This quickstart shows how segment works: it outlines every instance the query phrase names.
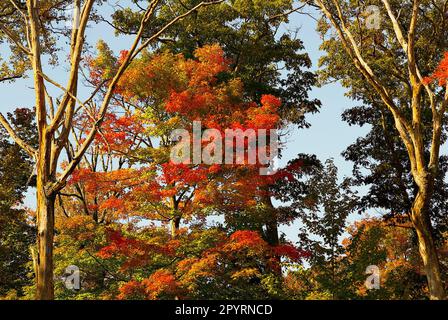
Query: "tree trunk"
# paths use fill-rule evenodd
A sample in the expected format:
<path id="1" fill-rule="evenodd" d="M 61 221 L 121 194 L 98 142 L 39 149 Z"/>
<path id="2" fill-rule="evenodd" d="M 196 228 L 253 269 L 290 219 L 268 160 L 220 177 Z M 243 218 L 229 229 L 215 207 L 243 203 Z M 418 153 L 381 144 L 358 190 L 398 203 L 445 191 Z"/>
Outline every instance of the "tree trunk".
<path id="1" fill-rule="evenodd" d="M 267 216 L 266 227 L 266 239 L 269 245 L 274 246 L 278 246 L 279 244 L 278 226 L 278 222 L 276 217 L 271 211 L 268 217 Z"/>
<path id="2" fill-rule="evenodd" d="M 179 201 L 174 197 L 172 197 L 171 200 L 171 205 L 173 212 L 172 217 L 170 223 L 171 235 L 172 239 L 175 239 L 180 227 L 181 218 L 182 217 L 178 215 Z"/>
<path id="3" fill-rule="evenodd" d="M 36 300 L 50 300 L 54 299 L 53 259 L 54 220 L 55 196 L 47 196 L 45 192 L 44 185 L 45 185 L 40 177 L 38 177 L 37 192 L 37 241 L 38 251 L 36 277 Z"/>
<path id="4" fill-rule="evenodd" d="M 181 218 L 179 217 L 173 217 L 171 221 L 170 222 L 171 235 L 172 239 L 176 239 L 176 237 L 180 227 Z M 179 297 L 175 295 L 174 300 L 179 300 Z M 177 204 L 178 203 L 174 201 L 175 206 L 176 210 L 178 206 Z"/>
<path id="5" fill-rule="evenodd" d="M 170 223 L 172 225 L 170 226 L 171 232 L 171 236 L 174 240 L 175 239 L 177 234 L 179 230 L 181 218 L 179 217 L 173 217 Z"/>
<path id="6" fill-rule="evenodd" d="M 275 207 L 274 207 L 270 196 L 269 195 L 265 195 L 262 200 L 264 205 L 266 206 L 266 219 L 265 223 L 266 229 L 266 239 L 269 245 L 274 246 L 280 245 L 279 244 L 278 225 L 278 221 Z"/>
<path id="7" fill-rule="evenodd" d="M 273 206 L 271 198 L 268 194 L 263 198 L 263 202 L 266 207 L 266 223 L 265 221 L 266 233 L 265 231 L 266 240 L 270 246 L 278 246 L 280 242 L 278 230 L 278 220 L 275 207 Z M 275 254 L 272 258 L 276 261 L 276 262 L 280 267 L 281 261 L 281 257 Z M 282 275 L 281 268 L 277 269 L 279 270 L 275 270 L 278 276 Z"/>
<path id="8" fill-rule="evenodd" d="M 424 187 L 418 194 L 414 202 L 411 215 L 412 221 L 418 237 L 419 250 L 425 270 L 430 294 L 430 299 L 435 300 L 442 300 L 446 298 L 443 282 L 441 278 L 440 265 L 432 233 L 432 227 L 429 215 L 429 204 L 431 197 L 431 193 L 428 189 L 430 187 Z"/>

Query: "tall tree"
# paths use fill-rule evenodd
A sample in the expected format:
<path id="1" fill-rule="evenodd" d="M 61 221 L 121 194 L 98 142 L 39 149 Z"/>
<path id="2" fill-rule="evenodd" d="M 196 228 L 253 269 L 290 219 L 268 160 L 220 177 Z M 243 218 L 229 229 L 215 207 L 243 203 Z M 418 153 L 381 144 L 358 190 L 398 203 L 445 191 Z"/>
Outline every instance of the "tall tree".
<path id="1" fill-rule="evenodd" d="M 301 10 L 303 6 L 294 7 L 294 0 L 266 1 L 232 0 L 188 17 L 171 29 L 158 44 L 157 48 L 175 53 L 182 53 L 191 58 L 196 48 L 217 43 L 223 48 L 226 56 L 232 62 L 229 76 L 238 77 L 243 83 L 244 94 L 247 100 L 259 101 L 263 94 L 272 94 L 283 100 L 279 111 L 282 121 L 304 128 L 309 126 L 304 114 L 319 112 L 320 101 L 309 97 L 309 92 L 316 81 L 316 75 L 309 70 L 311 62 L 302 42 L 294 32 L 286 31 L 285 27 L 290 14 Z M 278 212 L 274 207 L 270 196 L 266 196 L 262 201 L 264 205 L 257 208 L 264 211 L 264 228 L 266 238 L 271 245 L 279 244 Z M 115 27 L 118 33 L 132 34 L 136 32 L 140 13 L 126 9 L 117 11 L 110 23 Z M 190 8 L 197 4 L 198 0 L 177 1 L 172 10 L 165 10 L 159 15 L 154 27 L 172 19 L 176 9 Z M 231 216 L 230 211 L 227 216 Z"/>
<path id="2" fill-rule="evenodd" d="M 240 129 L 243 136 L 246 129 L 251 130 L 268 130 L 280 125 L 278 110 L 281 103 L 275 96 L 263 95 L 260 103 L 245 101 L 241 81 L 224 76 L 229 70 L 229 63 L 220 47 L 213 45 L 196 49 L 194 59 L 186 59 L 182 54 L 173 54 L 167 51 L 157 54 L 146 52 L 133 61 L 117 85 L 115 92 L 116 113 L 109 113 L 103 127 L 90 148 L 93 160 L 82 162 L 86 167 L 74 172 L 64 193 L 64 199 L 76 193 L 72 201 L 63 200 L 59 222 L 65 233 L 73 232 L 72 222 L 90 220 L 80 214 L 94 217 L 74 237 L 72 244 L 79 238 L 87 240 L 82 253 L 72 259 L 84 266 L 90 260 L 83 251 L 97 252 L 96 246 L 81 233 L 91 234 L 90 226 L 94 225 L 99 234 L 102 226 L 113 227 L 127 233 L 126 238 L 114 235 L 100 255 L 108 260 L 104 264 L 117 266 L 116 261 L 123 264 L 122 270 L 129 269 L 128 282 L 123 288 L 123 297 L 129 297 L 126 292 L 151 290 L 150 294 L 142 295 L 150 298 L 165 297 L 160 287 L 160 295 L 152 292 L 162 278 L 174 280 L 164 284 L 171 288 L 178 287 L 175 273 L 171 268 L 180 259 L 186 260 L 181 264 L 194 263 L 187 276 L 179 275 L 184 286 L 195 287 L 196 279 L 201 290 L 190 290 L 189 296 L 200 297 L 219 297 L 235 295 L 247 297 L 256 290 L 242 291 L 239 285 L 259 284 L 264 277 L 267 282 L 273 269 L 278 274 L 280 270 L 279 261 L 270 262 L 269 255 L 286 256 L 295 252 L 292 245 L 267 247 L 255 231 L 227 230 L 236 234 L 249 234 L 248 244 L 254 236 L 259 245 L 255 262 L 251 251 L 246 252 L 248 256 L 239 264 L 233 256 L 229 263 L 225 251 L 221 260 L 221 245 L 218 241 L 213 248 L 207 249 L 199 261 L 189 258 L 191 252 L 180 250 L 174 255 L 173 250 L 187 237 L 192 238 L 215 233 L 213 229 L 208 230 L 194 221 L 203 221 L 209 212 L 216 214 L 230 208 L 238 212 L 253 206 L 263 195 L 260 186 L 272 183 L 276 176 L 259 176 L 260 163 L 251 164 L 237 155 L 235 160 L 244 160 L 239 164 L 221 164 L 224 157 L 230 155 L 218 144 L 228 146 L 225 136 L 228 128 Z M 216 134 L 211 141 L 203 135 L 202 164 L 191 163 L 191 151 L 185 151 L 190 163 L 175 163 L 169 158 L 175 143 L 171 134 L 174 129 L 191 129 L 193 121 L 201 121 L 201 133 L 207 128 Z M 98 55 L 90 60 L 92 81 L 101 83 L 104 77 L 119 64 L 118 59 L 111 54 L 111 50 L 101 42 Z M 109 166 L 95 166 L 97 151 L 107 155 L 112 154 L 119 163 L 138 164 L 132 168 L 119 167 L 115 171 Z M 167 250 L 158 253 L 148 252 L 160 236 L 170 239 Z M 78 122 L 79 129 L 90 126 L 91 120 L 86 113 Z M 211 164 L 205 154 L 212 146 L 216 159 Z M 230 266 L 231 272 L 225 267 L 212 272 L 217 261 Z M 184 136 L 180 142 L 190 150 L 190 140 Z M 142 229 L 134 224 L 133 219 L 148 225 Z M 197 270 L 203 266 L 212 269 L 207 273 Z M 209 260 L 211 251 L 217 252 L 216 259 Z M 65 235 L 59 238 L 66 245 L 68 237 Z M 57 249 L 65 263 L 64 250 Z M 265 146 L 258 141 L 258 152 Z M 152 223 L 160 223 L 163 227 L 155 228 Z M 142 283 L 138 281 L 142 275 L 147 278 Z M 104 280 L 93 286 L 104 285 Z M 136 243 L 135 236 L 143 238 Z M 296 250 L 296 260 L 301 253 Z M 188 231 L 181 226 L 190 226 Z M 220 231 L 219 240 L 224 236 Z"/>
<path id="3" fill-rule="evenodd" d="M 409 163 L 408 169 L 418 192 L 411 196 L 411 207 L 408 214 L 418 236 L 420 253 L 425 267 L 431 299 L 445 299 L 445 293 L 440 270 L 440 265 L 434 240 L 430 211 L 436 178 L 440 172 L 440 147 L 443 140 L 443 132 L 445 124 L 445 112 L 448 105 L 448 94 L 446 90 L 446 78 L 439 89 L 423 78 L 430 75 L 435 68 L 435 61 L 440 61 L 446 48 L 446 7 L 436 5 L 429 1 L 414 0 L 405 2 L 385 0 L 368 2 L 362 5 L 351 1 L 332 1 L 317 0 L 313 6 L 317 7 L 324 17 L 321 21 L 319 27 L 323 35 L 331 34 L 330 38 L 323 43 L 323 48 L 330 54 L 323 58 L 328 78 L 341 79 L 343 84 L 350 89 L 349 95 L 368 104 L 381 105 L 393 118 L 396 132 L 405 147 Z M 363 12 L 369 3 L 380 5 L 383 13 L 380 18 L 381 29 L 372 28 L 371 16 Z M 416 33 L 420 35 L 425 41 L 417 41 Z M 348 68 L 346 61 L 352 62 Z M 367 88 L 363 83 L 369 84 Z"/>

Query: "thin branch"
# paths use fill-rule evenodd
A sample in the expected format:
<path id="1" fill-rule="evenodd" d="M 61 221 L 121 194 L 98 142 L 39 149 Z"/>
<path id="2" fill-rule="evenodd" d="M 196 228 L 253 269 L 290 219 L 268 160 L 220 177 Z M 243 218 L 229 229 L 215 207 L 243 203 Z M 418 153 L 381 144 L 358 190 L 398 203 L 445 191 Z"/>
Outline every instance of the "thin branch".
<path id="1" fill-rule="evenodd" d="M 4 24 L 0 23 L 0 30 L 4 32 L 4 33 L 10 40 L 11 41 L 28 56 L 32 56 L 32 52 L 23 45 L 20 41 Z"/>
<path id="2" fill-rule="evenodd" d="M 67 94 L 74 100 L 83 108 L 84 108 L 89 117 L 94 121 L 96 121 L 96 120 L 90 111 L 80 99 L 66 89 L 61 85 L 55 81 L 50 78 L 42 72 L 38 72 L 46 81 L 52 84 L 62 90 L 66 94 Z M 52 122 L 51 126 L 56 126 L 57 128 L 57 123 Z"/>
<path id="3" fill-rule="evenodd" d="M 178 21 L 188 16 L 202 7 L 218 4 L 223 2 L 225 0 L 218 0 L 216 1 L 202 2 L 183 14 L 178 16 L 172 20 L 163 27 L 157 32 L 149 38 L 143 43 L 139 49 L 137 49 L 131 59 L 132 60 L 144 49 L 153 41 L 159 38 L 161 34 L 162 34 L 170 27 Z"/>
<path id="4" fill-rule="evenodd" d="M 304 8 L 307 4 L 306 3 L 296 8 L 294 8 L 286 12 L 274 15 L 268 18 L 268 21 L 272 21 L 281 18 L 291 15 L 291 14 L 299 11 Z M 314 20 L 315 18 L 311 16 Z"/>
<path id="5" fill-rule="evenodd" d="M 4 82 L 13 80 L 18 79 L 23 77 L 23 75 L 11 75 L 13 76 L 9 76 L 1 78 L 0 77 L 0 82 Z"/>
<path id="6" fill-rule="evenodd" d="M 36 158 L 37 153 L 36 149 L 35 149 L 18 136 L 17 134 L 3 115 L 4 114 L 0 113 L 0 122 L 9 134 L 14 141 L 23 149 L 34 159 Z"/>
<path id="7" fill-rule="evenodd" d="M 16 9 L 22 16 L 25 19 L 25 23 L 27 21 L 27 17 L 23 10 L 16 4 L 14 0 L 9 0 L 9 1 Z"/>
<path id="8" fill-rule="evenodd" d="M 414 45 L 412 40 L 412 46 L 409 50 L 409 46 L 404 36 L 397 18 L 394 14 L 390 4 L 389 0 L 382 0 L 391 21 L 397 39 L 405 53 L 409 56 L 411 51 L 412 52 L 414 51 Z M 423 78 L 419 69 L 416 63 L 415 64 L 415 59 L 409 59 L 409 64 L 414 64 L 413 68 L 410 65 L 410 70 L 414 70 L 419 80 L 423 84 L 428 95 L 430 100 L 431 105 L 433 108 L 435 103 L 434 100 L 434 92 L 430 88 L 428 84 L 424 83 Z M 411 27 L 415 30 L 416 26 L 417 12 L 413 11 Z M 408 35 L 409 40 L 414 38 L 413 30 L 412 33 Z M 412 58 L 415 54 L 412 53 Z"/>

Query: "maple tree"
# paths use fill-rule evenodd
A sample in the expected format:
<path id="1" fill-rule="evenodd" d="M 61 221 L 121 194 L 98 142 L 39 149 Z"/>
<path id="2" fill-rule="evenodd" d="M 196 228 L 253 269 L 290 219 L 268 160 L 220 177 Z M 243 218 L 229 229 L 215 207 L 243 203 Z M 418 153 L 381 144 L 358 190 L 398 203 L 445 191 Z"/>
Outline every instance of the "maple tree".
<path id="1" fill-rule="evenodd" d="M 220 299 L 257 297 L 260 299 L 284 297 L 282 284 L 276 280 L 276 269 L 281 267 L 276 260 L 271 260 L 272 253 L 281 255 L 288 264 L 300 264 L 306 253 L 287 243 L 277 247 L 273 247 L 267 244 L 256 231 L 238 231 L 230 234 L 221 226 L 210 227 L 203 224 L 180 228 L 174 240 L 165 227 L 151 225 L 141 226 L 130 223 L 122 224 L 116 223 L 107 225 L 97 224 L 87 215 L 62 220 L 58 226 L 62 232 L 58 236 L 58 246 L 55 252 L 57 273 L 63 274 L 66 266 L 75 263 L 80 269 L 83 289 L 79 292 L 67 290 L 61 282 L 56 287 L 57 298 L 86 299 L 178 299 Z"/>
<path id="2" fill-rule="evenodd" d="M 318 112 L 321 105 L 320 100 L 310 97 L 311 87 L 317 83 L 316 74 L 309 70 L 312 61 L 304 49 L 304 45 L 295 30 L 283 28 L 289 21 L 290 15 L 300 11 L 304 7 L 291 0 L 269 1 L 233 0 L 188 17 L 171 29 L 160 45 L 160 49 L 183 54 L 190 58 L 198 46 L 219 44 L 230 60 L 229 73 L 243 82 L 243 94 L 246 100 L 259 101 L 262 95 L 273 95 L 281 99 L 282 103 L 277 112 L 282 120 L 288 122 L 290 127 L 309 128 L 305 114 Z M 253 223 L 253 228 L 263 229 L 269 243 L 274 246 L 280 239 L 279 227 L 283 223 L 277 219 L 279 215 L 270 197 L 266 196 L 262 199 L 263 203 L 246 215 L 245 224 Z M 119 10 L 111 22 L 116 28 L 117 34 L 132 34 L 138 26 L 137 20 L 140 14 L 139 10 Z M 162 23 L 172 17 L 172 11 L 168 10 L 158 15 L 158 22 Z M 178 3 L 174 3 L 172 7 L 182 6 L 191 7 L 197 0 L 187 0 Z M 258 211 L 262 206 L 264 213 L 258 215 L 259 219 L 252 219 L 256 215 L 253 211 Z"/>
<path id="3" fill-rule="evenodd" d="M 176 164 L 170 161 L 170 149 L 173 145 L 171 133 L 174 129 L 181 128 L 191 129 L 193 121 L 200 120 L 204 129 L 215 129 L 225 136 L 225 128 L 236 128 L 243 132 L 247 129 L 275 129 L 279 124 L 279 117 L 276 113 L 281 101 L 272 96 L 262 96 L 261 105 L 251 102 L 245 102 L 242 96 L 242 85 L 238 78 L 220 82 L 219 76 L 229 70 L 229 62 L 225 60 L 223 50 L 216 45 L 197 49 L 195 59 L 186 59 L 181 55 L 176 55 L 166 52 L 157 55 L 145 54 L 131 65 L 117 86 L 116 93 L 117 104 L 134 113 L 133 117 L 141 123 L 142 128 L 133 132 L 132 136 L 140 135 L 139 140 L 144 142 L 136 152 L 128 152 L 129 159 L 144 166 L 140 169 L 156 176 L 152 185 L 145 186 L 145 192 L 152 188 L 154 206 L 158 207 L 162 216 L 170 217 L 174 227 L 178 226 L 183 213 L 188 211 L 192 202 L 206 201 L 208 192 L 212 192 L 211 183 L 221 184 L 225 187 L 231 185 L 230 175 L 240 169 L 230 165 L 223 165 L 219 163 L 192 165 L 181 163 Z M 105 70 L 111 69 L 119 58 L 103 59 L 104 55 L 110 54 L 106 47 L 99 47 L 100 53 L 98 58 L 91 61 L 93 82 L 98 82 L 105 75 Z M 263 183 L 269 179 L 258 177 L 257 182 L 249 186 L 238 182 L 243 179 L 234 174 L 240 188 L 251 188 L 251 192 L 241 192 L 243 196 L 254 197 Z M 98 143 L 103 144 L 105 139 L 114 133 L 103 130 L 104 134 L 100 136 Z M 118 153 L 113 141 L 107 141 L 107 147 Z M 256 179 L 256 170 L 260 165 L 252 165 L 250 173 Z M 112 62 L 109 66 L 101 65 L 99 61 L 108 60 Z M 230 181 L 219 180 L 219 176 L 223 177 L 223 172 L 229 174 L 224 178 Z M 128 194 L 136 195 L 137 189 Z M 117 130 L 118 134 L 123 134 L 123 130 Z M 216 179 L 210 182 L 213 175 Z M 128 131 L 133 129 L 128 126 Z"/>
<path id="4" fill-rule="evenodd" d="M 58 241 L 81 241 L 84 253 L 76 254 L 93 263 L 98 259 L 106 260 L 99 265 L 113 266 L 113 274 L 131 273 L 126 282 L 117 287 L 124 280 L 113 281 L 119 298 L 160 298 L 188 296 L 204 297 L 212 291 L 211 284 L 205 287 L 204 276 L 199 269 L 213 268 L 208 264 L 231 259 L 234 269 L 215 270 L 208 275 L 214 279 L 214 285 L 232 282 L 249 285 L 248 278 L 272 286 L 275 282 L 273 274 L 279 274 L 283 258 L 299 263 L 304 253 L 287 243 L 271 246 L 255 231 L 237 229 L 229 237 L 223 231 L 193 227 L 206 222 L 208 215 L 224 212 L 229 221 L 233 212 L 243 211 L 254 205 L 269 192 L 264 187 L 291 174 L 281 171 L 272 176 L 261 176 L 259 172 L 260 164 L 194 164 L 174 163 L 170 160 L 171 130 L 181 127 L 191 128 L 192 121 L 201 120 L 204 128 L 212 128 L 224 132 L 226 127 L 245 129 L 270 129 L 278 127 L 280 123 L 277 111 L 281 103 L 279 99 L 269 95 L 262 96 L 260 104 L 245 101 L 242 96 L 241 83 L 238 79 L 220 80 L 221 75 L 230 69 L 221 47 L 214 45 L 198 48 L 193 60 L 166 52 L 155 54 L 145 53 L 131 64 L 116 87 L 114 102 L 116 110 L 126 110 L 126 116 L 108 115 L 89 152 L 96 157 L 111 157 L 128 164 L 128 168 L 92 166 L 92 161 L 84 161 L 85 167 L 74 171 L 60 203 L 58 223 L 67 235 Z M 101 82 L 103 77 L 119 63 L 120 57 L 114 57 L 105 44 L 100 42 L 98 56 L 89 60 L 92 82 Z M 206 248 L 199 248 L 202 257 L 196 261 L 185 247 L 191 246 L 195 238 L 211 237 Z M 81 224 L 87 223 L 102 235 L 85 243 L 92 233 Z M 79 130 L 89 125 L 90 118 L 85 115 L 78 119 Z M 181 222 L 192 225 L 191 233 L 181 226 Z M 170 226 L 170 232 L 164 227 L 154 227 L 157 222 Z M 261 281 L 264 269 L 273 271 Z M 251 266 L 238 266 L 238 261 L 247 261 Z M 140 222 L 150 223 L 151 227 L 137 227 Z M 77 192 L 77 197 L 71 197 L 71 189 Z M 76 212 L 84 212 L 81 218 Z M 231 254 L 241 251 L 237 257 Z M 244 183 L 249 178 L 252 184 Z M 62 249 L 60 255 L 67 255 Z M 84 264 L 75 260 L 76 265 Z"/>
<path id="5" fill-rule="evenodd" d="M 185 256 L 167 268 L 155 272 L 145 279 L 139 282 L 132 281 L 123 285 L 119 290 L 119 298 L 124 299 L 135 297 L 136 292 L 150 299 L 179 296 L 186 298 L 213 299 L 237 297 L 242 299 L 252 297 L 265 298 L 278 296 L 277 289 L 272 283 L 273 276 L 272 269 L 279 268 L 275 260 L 265 260 L 270 256 L 269 251 L 274 251 L 295 262 L 299 262 L 303 254 L 292 246 L 287 244 L 277 247 L 271 247 L 260 236 L 256 231 L 238 231 L 228 236 L 221 231 L 214 230 L 205 231 L 215 237 L 211 239 L 213 246 L 204 248 L 197 255 Z M 201 233 L 191 233 L 190 242 L 194 244 L 195 238 L 202 237 Z"/>

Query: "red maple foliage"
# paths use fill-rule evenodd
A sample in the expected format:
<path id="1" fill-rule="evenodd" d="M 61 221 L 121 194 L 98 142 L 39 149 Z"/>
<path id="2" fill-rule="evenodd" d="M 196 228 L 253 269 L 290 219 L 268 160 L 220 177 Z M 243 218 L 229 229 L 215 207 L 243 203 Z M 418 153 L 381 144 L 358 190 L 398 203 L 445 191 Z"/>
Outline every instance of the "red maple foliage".
<path id="1" fill-rule="evenodd" d="M 438 85 L 440 86 L 444 86 L 448 85 L 448 52 L 446 52 L 443 58 L 434 72 L 431 76 L 425 78 L 424 81 L 427 85 L 428 84 L 432 82 L 437 81 Z"/>

